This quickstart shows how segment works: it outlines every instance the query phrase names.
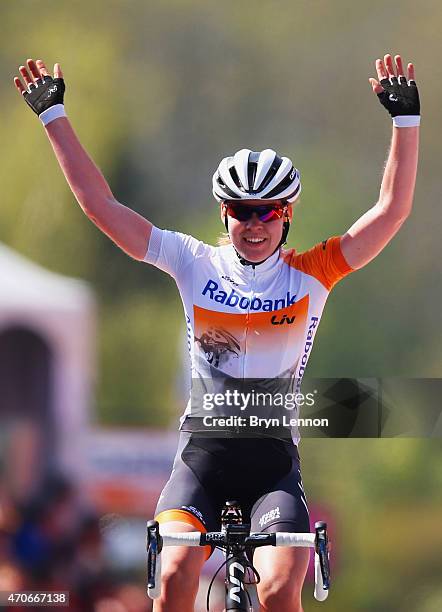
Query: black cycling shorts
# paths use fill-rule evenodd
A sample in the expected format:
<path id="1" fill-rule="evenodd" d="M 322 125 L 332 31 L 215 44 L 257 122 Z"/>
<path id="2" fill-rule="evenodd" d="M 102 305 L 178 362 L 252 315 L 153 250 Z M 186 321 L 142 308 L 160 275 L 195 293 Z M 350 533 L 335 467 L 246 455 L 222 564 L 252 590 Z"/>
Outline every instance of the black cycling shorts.
<path id="1" fill-rule="evenodd" d="M 176 520 L 188 522 L 198 530 L 219 531 L 221 512 L 226 500 L 237 500 L 242 508 L 244 522 L 251 522 L 251 532 L 265 531 L 310 532 L 308 509 L 302 482 L 298 450 L 291 440 L 282 440 L 270 438 L 223 438 L 201 437 L 182 431 L 171 475 L 160 496 L 156 510 L 156 518 L 161 522 Z"/>

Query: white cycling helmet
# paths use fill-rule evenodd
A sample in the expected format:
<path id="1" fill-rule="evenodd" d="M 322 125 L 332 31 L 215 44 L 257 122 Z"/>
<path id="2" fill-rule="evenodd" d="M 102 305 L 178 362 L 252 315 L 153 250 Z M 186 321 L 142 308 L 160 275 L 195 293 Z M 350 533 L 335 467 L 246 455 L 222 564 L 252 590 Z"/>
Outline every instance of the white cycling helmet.
<path id="1" fill-rule="evenodd" d="M 299 197 L 301 191 L 300 174 L 288 157 L 280 157 L 274 150 L 266 149 L 260 152 L 254 152 L 248 149 L 243 149 L 231 156 L 223 159 L 213 176 L 213 195 L 220 202 L 227 200 L 282 200 L 291 204 Z"/>

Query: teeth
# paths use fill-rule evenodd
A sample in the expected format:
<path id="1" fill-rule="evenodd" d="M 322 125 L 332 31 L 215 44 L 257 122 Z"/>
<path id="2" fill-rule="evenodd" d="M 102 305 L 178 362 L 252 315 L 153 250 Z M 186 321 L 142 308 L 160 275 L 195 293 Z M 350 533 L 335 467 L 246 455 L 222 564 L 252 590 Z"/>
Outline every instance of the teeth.
<path id="1" fill-rule="evenodd" d="M 246 238 L 246 241 L 253 243 L 259 243 L 264 241 L 266 239 L 262 238 Z"/>

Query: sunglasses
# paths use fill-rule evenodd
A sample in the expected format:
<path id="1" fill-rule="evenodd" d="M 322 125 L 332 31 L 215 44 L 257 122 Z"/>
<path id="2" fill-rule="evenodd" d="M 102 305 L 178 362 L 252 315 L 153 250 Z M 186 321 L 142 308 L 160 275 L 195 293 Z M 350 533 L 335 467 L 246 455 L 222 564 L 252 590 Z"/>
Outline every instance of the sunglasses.
<path id="1" fill-rule="evenodd" d="M 232 203 L 226 203 L 228 215 L 242 222 L 250 220 L 255 213 L 260 221 L 264 223 L 270 222 L 283 217 L 285 207 L 280 205 L 271 205 L 273 204 L 253 206 L 237 203 Z"/>

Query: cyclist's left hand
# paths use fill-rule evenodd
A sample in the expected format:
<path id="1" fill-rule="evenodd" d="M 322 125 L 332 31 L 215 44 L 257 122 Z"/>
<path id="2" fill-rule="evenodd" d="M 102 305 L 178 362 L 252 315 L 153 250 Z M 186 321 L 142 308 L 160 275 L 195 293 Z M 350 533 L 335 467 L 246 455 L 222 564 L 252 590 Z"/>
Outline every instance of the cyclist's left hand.
<path id="1" fill-rule="evenodd" d="M 395 66 L 391 54 L 386 54 L 383 60 L 379 59 L 376 60 L 376 68 L 378 79 L 370 78 L 369 81 L 372 87 L 373 91 L 378 97 L 381 103 L 388 111 L 392 117 L 420 115 L 420 105 L 419 96 L 415 80 L 414 64 L 409 63 L 407 67 L 407 76 L 406 78 L 401 55 L 394 55 Z"/>

